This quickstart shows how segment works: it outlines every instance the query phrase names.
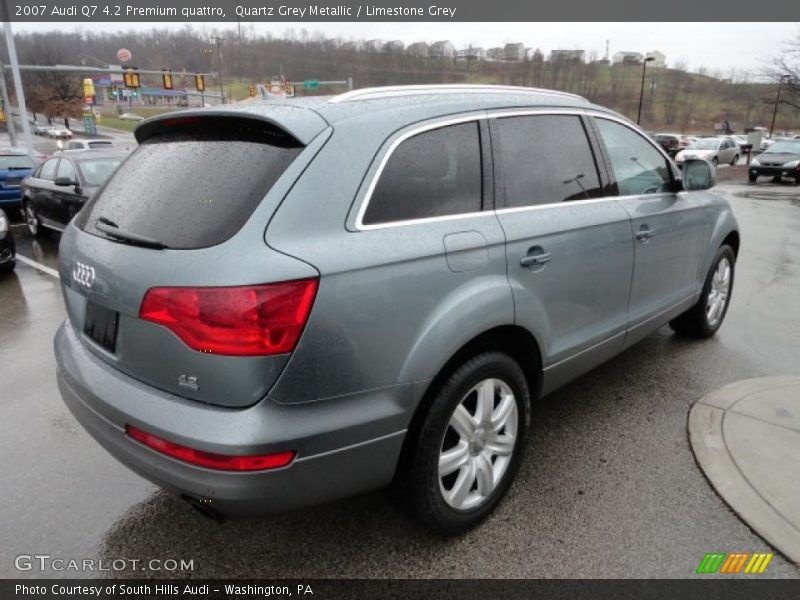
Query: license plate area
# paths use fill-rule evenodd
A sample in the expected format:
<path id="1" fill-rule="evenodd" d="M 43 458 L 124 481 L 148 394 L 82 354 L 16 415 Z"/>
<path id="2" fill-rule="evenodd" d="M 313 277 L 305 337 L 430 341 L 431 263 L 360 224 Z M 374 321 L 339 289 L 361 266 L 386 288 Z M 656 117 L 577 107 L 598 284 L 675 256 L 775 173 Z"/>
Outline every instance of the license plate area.
<path id="1" fill-rule="evenodd" d="M 87 303 L 84 324 L 84 334 L 103 348 L 109 352 L 114 353 L 115 349 L 119 317 L 119 313 L 89 300 Z"/>

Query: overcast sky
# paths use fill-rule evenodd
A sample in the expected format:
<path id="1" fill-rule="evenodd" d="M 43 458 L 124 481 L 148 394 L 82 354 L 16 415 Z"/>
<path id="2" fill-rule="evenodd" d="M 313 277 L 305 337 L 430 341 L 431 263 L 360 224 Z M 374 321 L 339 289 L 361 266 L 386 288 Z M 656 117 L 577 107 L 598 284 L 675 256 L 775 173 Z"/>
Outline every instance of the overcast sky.
<path id="1" fill-rule="evenodd" d="M 406 43 L 449 39 L 458 47 L 474 44 L 486 48 L 519 41 L 532 48 L 540 48 L 546 53 L 553 49 L 583 49 L 603 57 L 607 39 L 610 43 L 611 54 L 621 50 L 645 52 L 658 49 L 666 54 L 669 66 L 682 59 L 692 71 L 702 67 L 727 73 L 732 69 L 758 71 L 764 61 L 780 53 L 784 41 L 800 36 L 800 23 L 363 23 L 246 23 L 244 31 L 267 32 L 278 36 L 290 28 L 312 32 L 319 31 L 327 36 L 360 39 L 380 38 L 385 40 L 399 39 Z M 15 23 L 14 29 L 42 31 L 67 29 L 99 31 L 184 27 L 179 23 L 130 23 L 123 26 L 109 23 L 78 24 L 34 23 Z M 194 23 L 195 28 L 232 28 L 236 26 L 224 23 Z"/>

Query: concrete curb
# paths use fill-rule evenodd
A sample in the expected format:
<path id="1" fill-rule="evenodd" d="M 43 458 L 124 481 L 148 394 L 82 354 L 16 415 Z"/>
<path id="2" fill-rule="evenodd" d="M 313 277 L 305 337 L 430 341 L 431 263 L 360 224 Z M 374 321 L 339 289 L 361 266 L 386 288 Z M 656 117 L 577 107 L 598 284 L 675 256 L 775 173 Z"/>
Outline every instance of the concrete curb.
<path id="1" fill-rule="evenodd" d="M 794 563 L 800 565 L 800 376 L 781 376 L 745 380 L 728 385 L 700 399 L 691 409 L 687 424 L 690 442 L 698 463 L 719 495 L 747 524 Z"/>

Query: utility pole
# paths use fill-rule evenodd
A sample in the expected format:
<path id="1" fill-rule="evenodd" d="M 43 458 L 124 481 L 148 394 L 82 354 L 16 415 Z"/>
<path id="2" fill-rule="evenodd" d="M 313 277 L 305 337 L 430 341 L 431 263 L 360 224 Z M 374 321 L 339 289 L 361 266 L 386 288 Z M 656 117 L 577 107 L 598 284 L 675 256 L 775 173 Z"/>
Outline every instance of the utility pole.
<path id="1" fill-rule="evenodd" d="M 30 152 L 34 151 L 32 138 L 27 116 L 27 111 L 16 50 L 12 27 L 8 15 L 8 6 L 6 2 L 0 2 L 5 20 L 4 25 L 5 34 L 12 70 L 15 89 L 20 116 L 26 144 Z"/>
<path id="2" fill-rule="evenodd" d="M 213 39 L 216 46 L 217 51 L 218 67 L 218 87 L 220 92 L 222 104 L 225 104 L 224 82 L 222 68 L 222 61 L 221 48 L 225 38 L 215 36 Z"/>
<path id="3" fill-rule="evenodd" d="M 0 61 L 0 92 L 2 96 L 3 105 L 6 118 L 7 127 L 12 148 L 17 145 L 16 133 L 11 112 L 11 106 L 7 90 L 5 79 L 5 69 L 3 63 Z"/>
<path id="4" fill-rule="evenodd" d="M 645 82 L 646 66 L 647 62 L 653 61 L 654 57 L 650 56 L 643 59 L 643 69 L 642 74 L 640 94 L 638 112 L 637 121 L 637 125 L 639 125 L 641 120 L 642 106 L 643 102 L 644 86 Z"/>
<path id="5" fill-rule="evenodd" d="M 769 137 L 772 138 L 777 114 L 780 101 L 781 88 L 785 80 L 788 82 L 792 77 L 789 75 L 781 75 L 779 79 L 779 83 L 776 97 L 770 130 Z"/>

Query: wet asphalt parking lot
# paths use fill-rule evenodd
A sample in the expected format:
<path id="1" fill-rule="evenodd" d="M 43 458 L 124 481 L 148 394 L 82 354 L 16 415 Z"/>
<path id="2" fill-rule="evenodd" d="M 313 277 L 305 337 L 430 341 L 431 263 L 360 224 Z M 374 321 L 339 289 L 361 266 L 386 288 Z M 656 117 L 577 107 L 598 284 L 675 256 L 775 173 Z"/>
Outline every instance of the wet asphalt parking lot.
<path id="1" fill-rule="evenodd" d="M 427 533 L 379 492 L 290 514 L 216 524 L 118 464 L 82 430 L 62 402 L 56 387 L 52 339 L 65 314 L 56 277 L 21 261 L 13 275 L 0 277 L 0 471 L 3 506 L 0 520 L 0 577 L 85 576 L 161 577 L 172 573 L 140 566 L 118 572 L 17 571 L 14 557 L 23 554 L 45 554 L 66 559 L 193 560 L 193 570 L 174 574 L 197 577 L 691 577 L 706 552 L 771 551 L 718 497 L 695 464 L 686 433 L 687 411 L 699 397 L 725 384 L 749 377 L 800 372 L 800 187 L 727 185 L 717 188 L 730 197 L 741 226 L 742 240 L 732 300 L 726 321 L 716 337 L 702 342 L 684 340 L 666 327 L 627 352 L 538 403 L 533 412 L 532 437 L 522 469 L 506 500 L 482 526 L 459 538 L 444 540 Z M 22 227 L 15 227 L 20 255 L 55 269 L 58 237 L 32 242 Z M 800 570 L 776 554 L 765 575 L 797 579 Z"/>

